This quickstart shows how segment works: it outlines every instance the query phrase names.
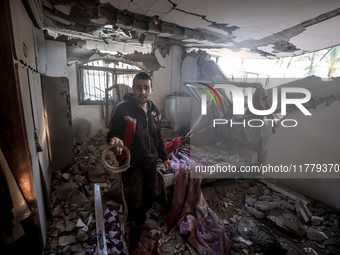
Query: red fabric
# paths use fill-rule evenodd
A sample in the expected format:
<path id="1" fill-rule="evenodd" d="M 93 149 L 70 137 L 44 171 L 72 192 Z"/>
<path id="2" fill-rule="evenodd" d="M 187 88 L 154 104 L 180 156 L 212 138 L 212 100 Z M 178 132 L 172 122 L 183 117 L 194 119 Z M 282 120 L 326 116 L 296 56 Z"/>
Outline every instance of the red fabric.
<path id="1" fill-rule="evenodd" d="M 125 147 L 130 148 L 131 144 L 132 144 L 133 140 L 136 130 L 136 128 L 137 124 L 134 122 L 128 119 L 124 122 L 126 122 L 126 126 L 124 134 Z M 124 159 L 126 155 L 126 152 L 123 150 L 118 160 L 120 163 L 123 162 Z"/>
<path id="2" fill-rule="evenodd" d="M 166 143 L 165 144 L 165 148 L 167 155 L 168 159 L 171 160 L 172 158 L 172 153 L 173 151 L 181 146 L 182 146 L 183 142 L 183 137 L 177 137 L 172 140 Z M 162 162 L 158 155 L 157 156 L 157 164 L 161 164 Z"/>
<path id="3" fill-rule="evenodd" d="M 168 155 L 169 160 L 170 159 L 172 155 L 172 152 L 177 148 L 181 146 L 182 146 L 183 142 L 183 137 L 178 137 L 174 138 L 174 139 L 170 141 L 165 144 L 165 148 Z"/>

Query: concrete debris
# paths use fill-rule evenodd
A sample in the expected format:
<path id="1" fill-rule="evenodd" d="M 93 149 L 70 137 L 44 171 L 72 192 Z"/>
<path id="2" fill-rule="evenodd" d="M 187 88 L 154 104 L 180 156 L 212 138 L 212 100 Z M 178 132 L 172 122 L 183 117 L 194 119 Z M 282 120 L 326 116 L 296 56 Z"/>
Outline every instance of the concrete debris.
<path id="1" fill-rule="evenodd" d="M 301 200 L 304 204 L 308 205 L 309 204 L 309 200 L 302 194 L 297 192 L 296 191 L 289 188 L 278 183 L 274 183 L 268 180 L 261 179 L 261 182 L 265 184 L 266 184 L 267 187 L 286 196 L 291 198 L 295 201 L 297 200 Z"/>
<path id="2" fill-rule="evenodd" d="M 157 59 L 153 54 L 147 53 L 144 54 L 140 52 L 135 51 L 134 53 L 124 55 L 124 59 L 135 63 L 143 63 L 143 65 L 147 70 L 152 71 L 156 71 L 160 69 L 161 67 Z"/>
<path id="3" fill-rule="evenodd" d="M 88 242 L 89 238 L 89 227 L 93 221 L 94 204 L 93 203 L 93 182 L 102 181 L 101 186 L 103 197 L 103 208 L 105 209 L 118 202 L 108 200 L 105 195 L 113 182 L 118 177 L 113 174 L 103 170 L 101 163 L 101 155 L 106 146 L 103 146 L 105 139 L 105 134 L 98 133 L 88 144 L 75 145 L 74 151 L 76 164 L 63 172 L 57 170 L 52 174 L 51 187 L 52 192 L 51 203 L 53 219 L 49 224 L 48 229 L 47 254 L 86 254 L 91 251 L 92 247 Z"/>
<path id="4" fill-rule="evenodd" d="M 80 228 L 81 226 L 81 231 L 82 229 L 85 233 L 88 229 L 87 225 L 85 225 L 85 223 L 79 218 L 76 224 L 76 227 Z"/>
<path id="5" fill-rule="evenodd" d="M 285 227 L 294 233 L 300 236 L 306 235 L 305 234 L 306 232 L 304 227 L 300 221 L 296 219 L 293 219 L 289 220 L 285 220 L 284 223 Z"/>
<path id="6" fill-rule="evenodd" d="M 210 183 L 201 189 L 205 197 L 213 197 L 211 186 L 218 187 L 223 187 L 228 192 L 224 197 L 220 198 L 216 192 L 215 195 L 220 200 L 226 200 L 232 198 L 233 206 L 222 212 L 219 209 L 224 206 L 218 201 L 214 201 L 217 205 L 215 210 L 223 220 L 229 236 L 234 243 L 230 254 L 244 254 L 246 250 L 250 254 L 287 254 L 291 255 L 302 254 L 322 254 L 336 254 L 340 252 L 340 248 L 336 246 L 334 238 L 340 236 L 340 230 L 334 221 L 339 219 L 339 215 L 330 209 L 310 201 L 306 207 L 312 213 L 313 221 L 305 222 L 300 214 L 296 210 L 293 198 L 297 199 L 301 198 L 300 195 L 291 195 L 281 187 L 272 189 L 257 180 L 236 180 L 233 184 L 222 180 L 214 183 Z M 331 229 L 324 227 L 327 221 L 332 223 Z M 308 249 L 311 253 L 306 252 L 305 247 L 309 247 Z M 318 212 L 318 216 L 314 215 L 313 211 Z M 256 208 L 268 209 L 262 211 Z M 245 240 L 252 242 L 246 244 Z M 246 181 L 247 185 L 243 185 Z"/>
<path id="7" fill-rule="evenodd" d="M 310 220 L 311 216 L 311 214 L 309 210 L 305 204 L 300 200 L 298 200 L 296 204 L 297 210 L 300 214 L 305 222 L 308 222 Z"/>
<path id="8" fill-rule="evenodd" d="M 103 167 L 98 167 L 90 165 L 88 167 L 88 176 L 89 180 L 93 183 L 100 183 L 105 182 L 109 179 L 110 173 Z M 92 162 L 95 163 L 96 159 L 93 155 L 94 159 L 93 158 Z M 91 158 L 90 161 L 91 163 Z"/>
<path id="9" fill-rule="evenodd" d="M 256 209 L 252 207 L 247 207 L 247 211 L 253 216 L 258 219 L 261 219 L 265 217 L 265 214 L 263 212 L 259 211 Z"/>
<path id="10" fill-rule="evenodd" d="M 295 205 L 290 202 L 284 201 L 286 200 L 280 200 L 279 198 L 279 202 L 281 205 L 282 206 L 287 209 L 288 209 L 293 212 L 294 212 L 296 208 L 295 209 Z"/>
<path id="11" fill-rule="evenodd" d="M 310 247 L 307 248 L 303 248 L 303 250 L 307 253 L 305 254 L 317 255 L 319 254 Z"/>
<path id="12" fill-rule="evenodd" d="M 256 201 L 257 200 L 249 196 L 246 196 L 245 199 L 245 203 L 250 206 L 254 206 L 254 205 Z"/>
<path id="13" fill-rule="evenodd" d="M 305 233 L 305 229 L 304 227 L 297 218 L 297 217 L 289 212 L 287 213 L 284 211 L 280 209 L 276 209 L 269 212 L 267 216 L 268 219 L 274 223 L 279 227 L 286 231 L 299 236 L 303 236 Z"/>
<path id="14" fill-rule="evenodd" d="M 321 242 L 326 239 L 328 238 L 324 233 L 313 228 L 309 228 L 307 231 L 307 237 L 311 240 Z"/>
<path id="15" fill-rule="evenodd" d="M 71 197 L 73 194 L 73 193 L 77 191 L 78 187 L 76 184 L 76 183 L 71 182 L 67 182 L 59 186 L 53 193 L 54 196 L 61 201 L 64 201 Z"/>
<path id="16" fill-rule="evenodd" d="M 296 212 L 295 201 L 301 199 L 301 196 L 291 195 L 282 189 L 273 188 L 255 179 L 220 179 L 202 185 L 202 193 L 210 207 L 223 221 L 227 234 L 233 242 L 230 254 L 238 255 L 243 254 L 286 254 L 290 255 L 315 254 L 340 254 L 340 249 L 338 242 L 340 237 L 339 214 L 333 210 L 324 206 L 308 200 L 308 204 L 302 203 L 309 211 L 311 216 L 310 221 L 306 222 L 300 213 Z M 63 171 L 56 171 L 52 173 L 51 188 L 51 203 L 53 218 L 48 225 L 47 244 L 45 254 L 49 255 L 74 254 L 88 254 L 94 248 L 88 241 L 91 237 L 89 230 L 94 219 L 93 184 L 90 179 L 89 169 L 96 171 L 101 167 L 100 155 L 105 148 L 105 133 L 99 133 L 88 143 L 75 146 L 75 165 Z M 188 255 L 197 253 L 186 241 L 184 236 L 180 236 L 176 230 L 165 235 L 163 230 L 166 207 L 161 204 L 157 203 L 147 212 L 147 219 L 153 223 L 153 229 L 143 229 L 141 245 L 148 250 L 157 250 L 159 255 L 172 254 L 184 254 Z M 121 186 L 116 174 L 110 173 L 108 177 L 103 178 L 101 184 L 102 202 L 103 210 L 110 208 L 115 208 L 120 216 L 122 211 L 118 212 L 121 207 Z M 166 141 L 171 139 L 165 136 Z"/>
<path id="17" fill-rule="evenodd" d="M 257 201 L 254 205 L 256 209 L 263 211 L 266 211 L 271 210 L 277 208 L 281 207 L 280 206 L 280 204 L 276 202 L 269 202 L 261 201 Z"/>
<path id="18" fill-rule="evenodd" d="M 75 237 L 70 235 L 71 236 L 61 236 L 59 239 L 59 246 L 64 246 L 72 244 L 74 244 L 76 240 L 75 241 Z"/>
<path id="19" fill-rule="evenodd" d="M 311 221 L 313 225 L 321 225 L 324 220 L 324 218 L 322 217 L 315 216 L 311 216 Z"/>
<path id="20" fill-rule="evenodd" d="M 247 244 L 248 245 L 252 245 L 252 242 L 246 239 L 241 236 L 239 236 L 235 238 L 234 241 L 241 243 L 241 242 Z"/>

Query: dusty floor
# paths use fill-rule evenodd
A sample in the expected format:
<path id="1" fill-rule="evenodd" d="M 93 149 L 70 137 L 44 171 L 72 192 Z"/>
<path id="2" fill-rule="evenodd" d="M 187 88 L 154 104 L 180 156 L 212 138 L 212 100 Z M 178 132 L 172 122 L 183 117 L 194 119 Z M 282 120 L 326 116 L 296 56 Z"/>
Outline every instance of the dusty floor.
<path id="1" fill-rule="evenodd" d="M 338 244 L 340 237 L 339 214 L 333 210 L 309 200 L 307 207 L 312 214 L 307 223 L 300 214 L 297 201 L 271 189 L 265 184 L 256 179 L 223 179 L 202 184 L 202 192 L 210 207 L 220 218 L 223 222 L 229 237 L 234 243 L 229 254 L 340 254 L 340 248 Z M 48 240 L 46 254 L 52 255 L 63 254 L 75 254 L 79 255 L 92 254 L 93 250 L 93 224 L 94 216 L 93 193 L 93 186 L 96 182 L 100 183 L 102 196 L 103 210 L 112 209 L 118 212 L 117 221 L 115 225 L 116 240 L 113 241 L 120 247 L 116 254 L 124 254 L 126 250 L 124 239 L 124 226 L 122 226 L 122 216 L 119 212 L 121 200 L 120 188 L 116 180 L 117 176 L 106 172 L 101 166 L 99 159 L 104 148 L 103 143 L 106 137 L 99 135 L 86 144 L 79 145 L 75 147 L 76 164 L 64 171 L 57 171 L 52 174 L 52 192 L 51 203 L 53 219 L 50 220 L 48 228 Z M 148 218 L 155 223 L 155 227 L 142 233 L 141 243 L 145 248 L 150 250 L 157 244 L 157 240 L 165 241 L 158 250 L 160 254 L 197 254 L 175 230 L 166 235 L 162 232 L 164 223 L 163 218 L 166 211 L 161 204 L 156 204 L 148 213 Z"/>

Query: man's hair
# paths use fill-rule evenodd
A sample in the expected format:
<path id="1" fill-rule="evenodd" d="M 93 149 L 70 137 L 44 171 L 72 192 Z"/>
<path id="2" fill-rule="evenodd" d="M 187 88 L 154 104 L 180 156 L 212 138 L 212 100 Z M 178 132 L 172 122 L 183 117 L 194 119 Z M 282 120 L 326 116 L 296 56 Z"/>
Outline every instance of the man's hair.
<path id="1" fill-rule="evenodd" d="M 134 77 L 133 82 L 133 87 L 135 86 L 136 80 L 150 80 L 150 87 L 152 87 L 152 80 L 150 76 L 150 75 L 145 72 L 141 72 L 139 73 Z"/>

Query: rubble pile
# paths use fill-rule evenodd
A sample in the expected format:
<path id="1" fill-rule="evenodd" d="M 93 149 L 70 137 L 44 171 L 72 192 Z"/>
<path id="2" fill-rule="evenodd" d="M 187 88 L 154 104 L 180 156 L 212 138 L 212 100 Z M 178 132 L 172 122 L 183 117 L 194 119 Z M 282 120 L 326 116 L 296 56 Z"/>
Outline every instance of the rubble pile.
<path id="1" fill-rule="evenodd" d="M 102 202 L 103 210 L 114 210 L 118 212 L 121 204 L 111 199 L 110 192 L 114 194 L 119 198 L 121 193 L 118 178 L 118 176 L 104 169 L 101 162 L 101 156 L 103 151 L 107 146 L 105 142 L 106 135 L 102 134 L 98 134 L 86 144 L 76 145 L 74 150 L 75 160 L 76 163 L 71 167 L 63 171 L 58 170 L 52 174 L 51 187 L 51 196 L 52 218 L 48 224 L 47 243 L 47 250 L 46 254 L 52 255 L 63 254 L 72 254 L 83 255 L 93 253 L 93 224 L 95 224 L 94 191 L 94 183 L 100 183 L 102 198 Z M 123 218 L 120 210 L 119 217 L 118 224 L 121 230 L 116 238 L 126 246 L 124 243 L 124 227 L 121 223 Z"/>
<path id="2" fill-rule="evenodd" d="M 226 231 L 233 244 L 230 254 L 234 255 L 243 254 L 330 254 L 340 254 L 340 248 L 337 243 L 340 237 L 339 214 L 331 209 L 311 201 L 295 199 L 272 189 L 264 183 L 257 179 L 223 179 L 202 185 L 202 193 L 210 208 L 223 220 Z M 94 183 L 100 183 L 102 196 L 103 214 L 108 208 L 117 212 L 118 225 L 121 229 L 114 242 L 124 246 L 120 254 L 126 254 L 126 246 L 124 238 L 124 229 L 121 204 L 121 191 L 118 176 L 105 170 L 102 166 L 101 159 L 102 152 L 106 147 L 105 134 L 98 134 L 86 144 L 76 145 L 74 151 L 76 163 L 68 169 L 53 172 L 51 183 L 51 198 L 52 218 L 48 223 L 47 246 L 46 254 L 52 255 L 67 254 L 85 255 L 93 253 L 93 238 L 94 208 Z M 147 214 L 148 226 L 142 230 L 141 244 L 146 250 L 161 254 L 197 254 L 193 248 L 179 235 L 176 226 L 167 234 L 163 234 L 164 226 L 164 218 L 168 208 L 160 204 L 154 204 Z"/>
<path id="3" fill-rule="evenodd" d="M 297 198 L 293 199 L 285 194 L 272 190 L 258 180 L 250 179 L 243 180 L 223 180 L 210 184 L 206 184 L 201 190 L 213 209 L 224 221 L 227 232 L 233 243 L 231 254 L 334 254 L 340 254 L 340 249 L 336 242 L 340 237 L 339 215 L 331 209 L 310 201 L 306 204 Z M 309 218 L 304 214 L 301 207 L 310 212 Z"/>

